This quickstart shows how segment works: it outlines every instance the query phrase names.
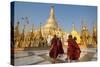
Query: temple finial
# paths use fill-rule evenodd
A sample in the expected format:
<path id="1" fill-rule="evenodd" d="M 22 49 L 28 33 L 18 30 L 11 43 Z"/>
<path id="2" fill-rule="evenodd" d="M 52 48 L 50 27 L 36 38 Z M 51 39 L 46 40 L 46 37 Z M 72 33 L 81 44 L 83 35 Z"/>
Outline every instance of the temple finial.
<path id="1" fill-rule="evenodd" d="M 72 25 L 72 30 L 75 30 L 75 24 L 73 20 Z"/>
<path id="2" fill-rule="evenodd" d="M 55 18 L 54 11 L 54 6 L 52 4 L 50 11 L 50 18 Z"/>

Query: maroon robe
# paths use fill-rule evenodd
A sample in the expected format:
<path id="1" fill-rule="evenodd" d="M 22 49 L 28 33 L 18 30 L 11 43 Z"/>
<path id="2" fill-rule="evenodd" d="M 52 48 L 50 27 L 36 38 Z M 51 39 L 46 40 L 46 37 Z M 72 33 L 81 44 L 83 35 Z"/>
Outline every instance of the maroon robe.
<path id="1" fill-rule="evenodd" d="M 61 40 L 58 38 L 58 43 L 57 41 L 58 49 L 58 54 L 64 54 L 64 52 Z"/>
<path id="2" fill-rule="evenodd" d="M 58 54 L 58 47 L 57 42 L 57 38 L 53 38 L 51 42 L 51 50 L 50 48 L 49 56 L 52 58 L 57 58 Z"/>
<path id="3" fill-rule="evenodd" d="M 73 39 L 68 39 L 67 43 L 68 41 L 67 53 L 67 55 L 70 60 L 73 60 L 74 58 L 74 54 L 75 48 Z"/>
<path id="4" fill-rule="evenodd" d="M 79 59 L 81 51 L 79 46 L 75 40 L 74 41 L 75 49 L 74 53 L 75 51 L 74 55 L 74 59 L 77 60 Z"/>

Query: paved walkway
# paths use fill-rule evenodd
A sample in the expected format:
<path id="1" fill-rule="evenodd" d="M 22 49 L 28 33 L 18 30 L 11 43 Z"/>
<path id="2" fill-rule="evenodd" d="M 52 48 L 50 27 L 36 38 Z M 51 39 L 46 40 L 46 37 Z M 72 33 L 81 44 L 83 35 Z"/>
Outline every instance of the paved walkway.
<path id="1" fill-rule="evenodd" d="M 34 51 L 35 50 L 31 51 L 24 51 L 16 52 L 15 57 L 15 64 L 16 66 L 23 65 L 30 65 L 43 64 L 51 64 L 51 60 L 48 53 L 50 52 L 47 50 L 42 50 L 38 51 L 40 50 Z M 91 49 L 81 49 L 82 53 L 81 51 L 80 60 L 78 61 L 71 61 L 74 62 L 79 62 L 92 61 L 96 61 L 97 59 L 97 54 L 96 49 L 89 48 Z M 57 60 L 56 64 L 57 63 L 67 63 L 67 61 L 65 61 L 66 57 L 66 55 L 65 53 L 62 57 L 58 57 Z"/>

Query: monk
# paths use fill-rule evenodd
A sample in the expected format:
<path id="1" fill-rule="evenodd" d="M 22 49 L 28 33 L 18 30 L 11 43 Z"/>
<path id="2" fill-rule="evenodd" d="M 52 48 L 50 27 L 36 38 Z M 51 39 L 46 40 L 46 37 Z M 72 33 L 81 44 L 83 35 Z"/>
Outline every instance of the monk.
<path id="1" fill-rule="evenodd" d="M 75 47 L 74 56 L 74 60 L 79 60 L 80 55 L 81 51 L 79 46 L 76 41 L 77 39 L 78 38 L 74 37 L 74 43 Z"/>
<path id="2" fill-rule="evenodd" d="M 67 59 L 70 63 L 74 58 L 74 50 L 75 52 L 74 40 L 72 37 L 72 35 L 69 35 L 68 38 L 67 43 L 68 41 L 67 53 Z"/>
<path id="3" fill-rule="evenodd" d="M 60 38 L 56 38 L 59 40 L 57 40 L 58 50 L 59 57 L 62 57 L 60 56 L 64 54 L 64 52 L 61 40 Z"/>
<path id="4" fill-rule="evenodd" d="M 58 49 L 57 40 L 57 36 L 55 34 L 53 38 L 51 41 L 51 46 L 50 50 L 49 55 L 52 60 L 52 63 L 55 63 L 56 61 L 56 59 L 58 55 Z"/>

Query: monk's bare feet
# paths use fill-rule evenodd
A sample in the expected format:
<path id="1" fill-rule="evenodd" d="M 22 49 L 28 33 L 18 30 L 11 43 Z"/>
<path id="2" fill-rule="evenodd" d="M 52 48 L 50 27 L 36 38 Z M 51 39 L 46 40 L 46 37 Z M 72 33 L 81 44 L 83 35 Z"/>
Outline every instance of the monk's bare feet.
<path id="1" fill-rule="evenodd" d="M 70 61 L 72 60 L 68 60 L 68 63 L 72 62 Z"/>
<path id="2" fill-rule="evenodd" d="M 52 61 L 52 64 L 55 64 L 55 61 Z"/>

